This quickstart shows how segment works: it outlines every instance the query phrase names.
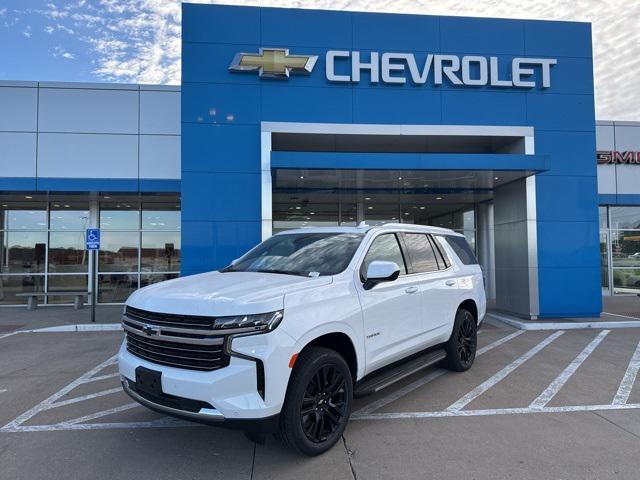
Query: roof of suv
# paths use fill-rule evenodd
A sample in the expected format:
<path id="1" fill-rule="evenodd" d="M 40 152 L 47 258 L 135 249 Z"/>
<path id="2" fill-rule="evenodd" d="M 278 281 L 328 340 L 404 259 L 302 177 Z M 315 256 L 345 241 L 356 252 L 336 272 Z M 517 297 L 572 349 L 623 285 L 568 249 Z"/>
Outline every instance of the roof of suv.
<path id="1" fill-rule="evenodd" d="M 463 236 L 461 233 L 446 228 L 430 226 L 410 224 L 390 223 L 375 226 L 367 225 L 363 223 L 356 227 L 339 226 L 327 227 L 306 227 L 279 232 L 278 234 L 305 233 L 365 233 L 372 230 L 379 231 L 413 231 L 423 233 Z"/>

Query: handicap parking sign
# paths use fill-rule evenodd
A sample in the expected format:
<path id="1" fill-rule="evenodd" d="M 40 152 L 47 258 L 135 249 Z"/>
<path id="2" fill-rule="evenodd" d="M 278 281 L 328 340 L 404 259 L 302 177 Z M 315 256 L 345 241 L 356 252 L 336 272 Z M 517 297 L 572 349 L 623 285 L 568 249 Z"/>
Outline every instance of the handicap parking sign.
<path id="1" fill-rule="evenodd" d="M 100 250 L 100 229 L 86 229 L 86 250 Z"/>

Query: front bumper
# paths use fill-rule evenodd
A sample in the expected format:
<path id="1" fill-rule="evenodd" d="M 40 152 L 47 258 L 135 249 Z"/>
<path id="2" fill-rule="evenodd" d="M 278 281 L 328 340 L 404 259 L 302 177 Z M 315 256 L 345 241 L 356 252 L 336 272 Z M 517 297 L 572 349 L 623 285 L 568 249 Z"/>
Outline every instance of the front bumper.
<path id="1" fill-rule="evenodd" d="M 274 433 L 278 431 L 280 414 L 277 414 L 263 418 L 247 419 L 226 419 L 223 414 L 213 408 L 202 407 L 195 411 L 170 406 L 160 399 L 150 399 L 137 392 L 135 384 L 124 377 L 121 381 L 123 389 L 131 398 L 146 407 L 157 412 L 178 418 L 203 424 L 212 425 L 227 428 L 240 429 L 248 432 L 259 433 Z M 172 402 L 183 400 L 189 403 L 191 401 L 174 397 Z"/>
<path id="2" fill-rule="evenodd" d="M 245 424 L 275 417 L 281 412 L 290 374 L 289 358 L 300 350 L 298 344 L 282 330 L 277 329 L 270 333 L 234 338 L 230 346 L 232 350 L 229 365 L 212 371 L 198 371 L 157 364 L 134 355 L 126 349 L 126 339 L 120 349 L 118 356 L 119 370 L 125 392 L 141 404 L 160 412 L 198 422 L 223 424 L 229 426 Z M 182 408 L 179 402 L 166 402 L 161 399 L 146 398 L 135 390 L 136 371 L 137 367 L 144 367 L 161 373 L 162 394 L 192 403 L 188 409 Z M 257 359 L 264 365 L 264 397 L 257 389 L 258 367 Z M 202 402 L 202 408 L 193 408 L 193 402 Z"/>

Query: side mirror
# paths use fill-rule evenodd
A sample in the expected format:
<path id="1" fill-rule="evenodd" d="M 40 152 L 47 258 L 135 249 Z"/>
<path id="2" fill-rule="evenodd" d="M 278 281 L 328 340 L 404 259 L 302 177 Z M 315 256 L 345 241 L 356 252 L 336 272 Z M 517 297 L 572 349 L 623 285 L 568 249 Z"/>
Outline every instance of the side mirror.
<path id="1" fill-rule="evenodd" d="M 383 282 L 396 280 L 400 273 L 400 268 L 395 262 L 385 261 L 372 261 L 368 267 L 365 281 L 363 287 L 366 291 L 372 288 L 377 284 Z"/>

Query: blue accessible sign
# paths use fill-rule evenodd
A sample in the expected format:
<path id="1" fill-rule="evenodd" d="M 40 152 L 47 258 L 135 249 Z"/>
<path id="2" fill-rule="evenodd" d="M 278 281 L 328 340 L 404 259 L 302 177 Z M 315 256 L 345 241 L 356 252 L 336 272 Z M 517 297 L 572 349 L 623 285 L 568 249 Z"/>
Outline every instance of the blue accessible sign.
<path id="1" fill-rule="evenodd" d="M 100 250 L 100 229 L 86 229 L 86 250 Z"/>

